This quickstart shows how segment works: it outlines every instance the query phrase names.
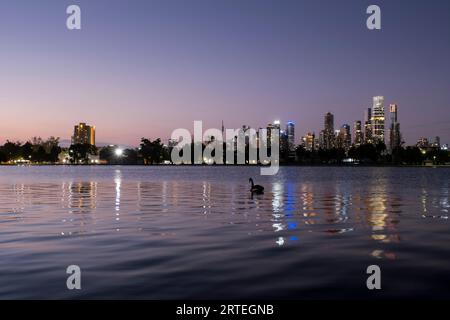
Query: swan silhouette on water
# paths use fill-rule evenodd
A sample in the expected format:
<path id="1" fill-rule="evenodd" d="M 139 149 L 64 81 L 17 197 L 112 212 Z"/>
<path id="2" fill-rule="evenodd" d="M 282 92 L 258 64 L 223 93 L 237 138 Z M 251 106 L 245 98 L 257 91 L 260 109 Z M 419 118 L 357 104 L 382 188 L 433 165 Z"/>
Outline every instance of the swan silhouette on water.
<path id="1" fill-rule="evenodd" d="M 250 191 L 253 193 L 260 194 L 264 193 L 264 187 L 260 185 L 255 185 L 253 179 L 251 178 L 249 178 L 249 183 L 251 183 L 251 186 Z"/>

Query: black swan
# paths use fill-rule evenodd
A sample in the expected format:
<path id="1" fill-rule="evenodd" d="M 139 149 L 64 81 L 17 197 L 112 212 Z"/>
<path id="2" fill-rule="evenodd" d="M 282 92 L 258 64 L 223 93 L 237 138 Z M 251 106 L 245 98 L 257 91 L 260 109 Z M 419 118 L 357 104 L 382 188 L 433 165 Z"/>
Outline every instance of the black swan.
<path id="1" fill-rule="evenodd" d="M 250 191 L 253 193 L 262 194 L 264 191 L 264 187 L 260 185 L 254 185 L 254 182 L 252 178 L 249 178 L 249 183 L 250 181 L 251 185 Z"/>

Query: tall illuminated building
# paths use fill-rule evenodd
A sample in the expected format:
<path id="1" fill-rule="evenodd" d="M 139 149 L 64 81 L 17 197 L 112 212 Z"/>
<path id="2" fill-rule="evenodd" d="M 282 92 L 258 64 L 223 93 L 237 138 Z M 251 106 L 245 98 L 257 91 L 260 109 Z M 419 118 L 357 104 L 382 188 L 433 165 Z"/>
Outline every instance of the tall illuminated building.
<path id="1" fill-rule="evenodd" d="M 334 115 L 329 112 L 325 114 L 324 119 L 324 129 L 320 132 L 320 136 L 319 140 L 320 148 L 328 150 L 334 148 L 335 144 L 334 122 Z"/>
<path id="2" fill-rule="evenodd" d="M 389 146 L 390 152 L 391 152 L 397 148 L 399 148 L 401 145 L 402 140 L 400 130 L 400 125 L 398 121 L 398 108 L 397 104 L 390 104 L 389 108 L 390 112 L 390 133 L 389 131 L 390 139 Z"/>
<path id="3" fill-rule="evenodd" d="M 341 132 L 343 132 L 344 142 L 344 147 L 347 151 L 351 146 L 351 140 L 352 142 L 351 136 L 351 132 L 350 125 L 346 124 L 344 124 L 341 128 Z"/>
<path id="4" fill-rule="evenodd" d="M 425 149 L 430 147 L 430 144 L 428 139 L 424 137 L 422 137 L 418 139 L 416 145 L 418 148 Z"/>
<path id="5" fill-rule="evenodd" d="M 369 144 L 373 143 L 372 136 L 372 123 L 371 125 L 372 112 L 371 108 L 368 108 L 365 113 L 364 132 L 364 143 Z"/>
<path id="6" fill-rule="evenodd" d="M 289 151 L 291 151 L 295 149 L 295 123 L 292 121 L 288 121 L 286 127 L 286 132 L 288 145 Z"/>
<path id="7" fill-rule="evenodd" d="M 273 123 L 269 123 L 267 126 L 267 142 L 269 147 L 272 139 L 272 131 L 274 130 L 278 131 L 278 136 L 281 137 L 280 125 L 280 121 L 279 120 L 275 120 Z"/>
<path id="8" fill-rule="evenodd" d="M 303 138 L 303 145 L 306 151 L 314 151 L 315 149 L 315 144 L 316 140 L 315 138 L 315 134 L 313 133 L 308 132 Z"/>
<path id="9" fill-rule="evenodd" d="M 362 125 L 361 121 L 356 121 L 354 124 L 354 145 L 358 147 L 364 143 L 364 135 L 362 129 Z"/>
<path id="10" fill-rule="evenodd" d="M 351 145 L 351 138 L 350 127 L 348 124 L 344 124 L 340 129 L 340 130 L 336 132 L 336 147 L 341 148 L 346 150 L 350 150 L 349 149 Z"/>
<path id="11" fill-rule="evenodd" d="M 372 138 L 374 142 L 385 142 L 385 123 L 384 100 L 384 96 L 374 96 L 373 99 L 372 115 L 371 118 Z"/>
<path id="12" fill-rule="evenodd" d="M 241 130 L 243 134 L 244 140 L 245 145 L 248 146 L 250 144 L 250 140 L 251 128 L 249 125 L 244 125 L 246 124 L 242 125 Z M 237 140 L 236 141 L 237 143 Z"/>
<path id="13" fill-rule="evenodd" d="M 440 137 L 438 136 L 436 136 L 432 145 L 432 147 L 440 149 L 441 147 Z"/>
<path id="14" fill-rule="evenodd" d="M 329 112 L 325 114 L 324 121 L 324 129 L 327 130 L 334 132 L 334 115 Z"/>
<path id="15" fill-rule="evenodd" d="M 95 146 L 95 127 L 93 126 L 88 125 L 85 123 L 78 123 L 80 124 L 74 126 L 74 134 L 72 137 L 72 144 L 89 144 Z"/>
<path id="16" fill-rule="evenodd" d="M 390 116 L 391 124 L 399 122 L 398 121 L 398 108 L 397 104 L 390 104 L 389 111 L 390 109 Z"/>

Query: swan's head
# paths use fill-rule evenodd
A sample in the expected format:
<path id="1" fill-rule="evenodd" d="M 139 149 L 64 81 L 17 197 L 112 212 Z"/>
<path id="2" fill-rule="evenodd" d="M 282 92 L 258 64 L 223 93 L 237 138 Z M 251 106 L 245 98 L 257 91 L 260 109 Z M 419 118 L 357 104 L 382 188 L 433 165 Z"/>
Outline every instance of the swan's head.
<path id="1" fill-rule="evenodd" d="M 249 183 L 253 183 L 253 179 L 251 178 L 249 178 Z"/>

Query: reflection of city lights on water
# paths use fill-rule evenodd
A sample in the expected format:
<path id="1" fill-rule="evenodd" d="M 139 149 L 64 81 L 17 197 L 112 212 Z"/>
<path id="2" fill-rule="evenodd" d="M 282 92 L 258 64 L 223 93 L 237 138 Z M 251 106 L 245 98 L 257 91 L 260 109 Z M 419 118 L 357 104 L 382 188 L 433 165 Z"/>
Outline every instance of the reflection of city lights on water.
<path id="1" fill-rule="evenodd" d="M 114 178 L 115 186 L 115 209 L 116 211 L 120 211 L 121 192 L 121 172 L 120 170 L 116 170 L 115 175 L 115 180 Z M 119 220 L 119 218 L 116 218 L 116 220 Z"/>
<path id="2" fill-rule="evenodd" d="M 284 245 L 284 241 L 285 242 L 283 237 L 279 237 L 277 241 L 275 242 L 280 246 Z"/>
<path id="3" fill-rule="evenodd" d="M 275 223 L 272 225 L 274 229 L 274 232 L 279 232 L 285 229 L 284 228 L 284 227 L 282 223 Z"/>
<path id="4" fill-rule="evenodd" d="M 371 254 L 371 256 L 377 259 L 382 259 L 395 260 L 397 257 L 395 253 L 391 252 L 386 252 L 383 250 L 373 250 Z"/>

